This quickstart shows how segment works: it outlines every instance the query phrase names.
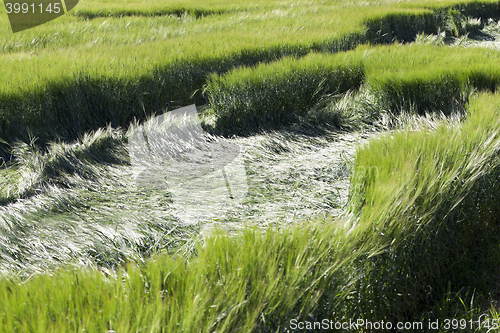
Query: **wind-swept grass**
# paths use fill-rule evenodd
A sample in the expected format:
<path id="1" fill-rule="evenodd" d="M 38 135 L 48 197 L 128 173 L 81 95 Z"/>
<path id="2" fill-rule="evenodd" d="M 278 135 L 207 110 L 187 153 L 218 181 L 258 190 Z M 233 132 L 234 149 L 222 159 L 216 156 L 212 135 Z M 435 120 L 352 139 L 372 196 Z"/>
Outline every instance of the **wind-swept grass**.
<path id="1" fill-rule="evenodd" d="M 357 235 L 363 234 L 362 243 L 375 245 L 371 251 L 378 251 L 377 255 L 368 255 L 364 262 L 367 272 L 364 278 L 358 282 L 363 291 L 361 307 L 380 309 L 376 316 L 380 318 L 406 317 L 427 311 L 446 293 L 458 293 L 464 290 L 473 291 L 479 295 L 495 294 L 496 290 L 499 262 L 498 248 L 499 234 L 497 226 L 499 213 L 497 195 L 500 174 L 499 155 L 500 143 L 498 120 L 500 109 L 500 96 L 485 95 L 471 101 L 468 118 L 462 126 L 442 125 L 432 131 L 403 131 L 379 140 L 372 141 L 367 148 L 360 150 L 357 154 L 353 168 L 360 171 L 352 176 L 352 212 L 357 216 L 353 233 Z M 386 304 L 399 304 L 402 306 L 386 311 L 382 310 Z"/>
<path id="2" fill-rule="evenodd" d="M 30 144 L 20 143 L 13 147 L 12 152 L 16 160 L 15 164 L 19 174 L 16 191 L 7 201 L 27 198 L 51 186 L 66 187 L 73 186 L 78 183 L 78 179 L 84 179 L 90 181 L 97 181 L 102 170 L 91 167 L 118 164 L 126 164 L 128 157 L 124 153 L 124 138 L 120 131 L 109 128 L 106 130 L 100 130 L 82 137 L 81 141 L 73 144 L 58 144 L 54 143 L 48 147 L 48 152 L 43 155 L 34 141 Z"/>
<path id="3" fill-rule="evenodd" d="M 240 189 L 241 199 L 228 205 L 216 200 L 200 202 L 198 198 L 209 191 L 200 192 L 191 183 L 192 197 L 200 206 L 185 211 L 179 192 L 173 191 L 169 173 L 159 171 L 153 175 L 153 185 L 142 172 L 144 167 L 150 167 L 164 155 L 155 150 L 162 147 L 149 140 L 149 148 L 157 154 L 142 155 L 138 166 L 138 152 L 124 143 L 131 140 L 131 133 L 142 133 L 143 128 L 133 124 L 129 132 L 109 128 L 86 135 L 74 143 L 52 143 L 42 150 L 35 144 L 19 144 L 12 150 L 14 163 L 8 163 L 0 169 L 1 202 L 0 213 L 0 273 L 27 276 L 35 272 L 51 271 L 63 262 L 67 265 L 94 265 L 106 269 L 118 267 L 128 260 L 141 261 L 160 251 L 190 251 L 196 235 L 206 236 L 216 226 L 233 233 L 243 230 L 248 223 L 262 229 L 268 226 L 291 224 L 306 218 L 324 218 L 334 212 L 340 213 L 346 204 L 348 192 L 349 162 L 360 139 L 356 134 L 341 134 L 319 129 L 315 131 L 308 127 L 306 133 L 298 129 L 245 138 L 232 139 L 231 143 L 240 147 L 239 164 L 245 173 L 245 184 Z M 153 122 L 146 129 L 161 136 L 157 122 Z M 202 181 L 207 184 L 213 181 L 213 177 L 205 177 Z M 223 140 L 211 135 L 211 140 Z"/>
<path id="4" fill-rule="evenodd" d="M 308 115 L 314 118 L 315 110 L 323 104 L 326 96 L 341 95 L 348 90 L 355 91 L 363 84 L 367 93 L 375 98 L 372 104 L 372 111 L 365 115 L 367 123 L 386 113 L 397 115 L 403 112 L 412 112 L 422 115 L 429 112 L 441 112 L 448 115 L 454 112 L 464 112 L 466 104 L 472 91 L 495 91 L 500 82 L 500 55 L 497 51 L 480 48 L 465 49 L 458 46 L 450 47 L 417 44 L 407 45 L 396 44 L 388 46 L 360 46 L 355 50 L 333 55 L 311 55 L 298 59 L 294 58 L 284 59 L 250 68 L 237 68 L 221 76 L 213 75 L 208 82 L 206 92 L 212 111 L 217 119 L 214 126 L 224 132 L 248 133 L 266 127 L 276 127 Z M 340 127 L 341 123 L 336 114 L 329 114 L 334 117 L 329 120 Z"/>
<path id="5" fill-rule="evenodd" d="M 208 82 L 206 90 L 213 111 L 218 116 L 215 128 L 225 134 L 237 132 L 242 133 L 258 129 L 267 129 L 296 121 L 319 102 L 326 95 L 340 95 L 349 90 L 353 90 L 359 87 L 364 78 L 360 59 L 352 59 L 348 55 L 328 56 L 314 54 L 298 60 L 294 59 L 286 59 L 272 65 L 261 65 L 250 69 L 244 68 L 228 73 L 221 78 L 217 75 L 213 75 Z"/>
<path id="6" fill-rule="evenodd" d="M 122 17 L 116 3 L 109 4 L 111 17 L 82 20 L 72 15 L 66 15 L 51 23 L 13 35 L 10 34 L 5 14 L 1 24 L 0 61 L 9 65 L 0 68 L 0 107 L 1 113 L 0 136 L 11 143 L 16 140 L 29 141 L 29 135 L 39 137 L 41 143 L 59 138 L 74 139 L 86 131 L 93 130 L 108 124 L 126 126 L 135 118 L 140 119 L 163 108 L 204 102 L 200 92 L 212 73 L 223 73 L 238 66 L 250 66 L 275 60 L 287 55 L 302 56 L 310 52 L 335 52 L 347 50 L 367 41 L 377 43 L 395 40 L 410 41 L 413 32 L 437 33 L 441 27 L 446 30 L 450 17 L 459 17 L 458 23 L 476 7 L 480 16 L 498 17 L 497 2 L 474 3 L 470 2 L 430 4 L 381 2 L 368 4 L 316 3 L 310 5 L 302 2 L 292 6 L 284 2 L 221 3 L 220 6 L 229 8 L 227 13 L 205 16 L 195 19 L 191 16 L 174 17 L 170 16 L 142 17 L 141 10 L 152 13 L 161 7 L 166 10 L 175 4 L 169 1 L 158 4 L 131 3 L 125 6 L 133 14 L 136 10 L 139 15 Z M 100 11 L 98 3 L 82 2 L 73 11 Z M 201 5 L 183 1 L 178 5 L 195 10 Z M 459 14 L 446 12 L 451 8 L 456 8 Z M 397 30 L 400 23 L 409 29 Z"/>
<path id="7" fill-rule="evenodd" d="M 500 95 L 470 95 L 473 90 L 496 91 L 500 78 L 498 51 L 429 45 L 364 46 L 342 54 L 328 55 L 307 53 L 344 51 L 369 40 L 374 43 L 412 42 L 419 32 L 457 37 L 482 27 L 485 18 L 498 18 L 498 2 L 374 2 L 268 2 L 207 3 L 205 8 L 191 1 L 148 4 L 110 5 L 109 12 L 90 2 L 51 26 L 47 25 L 2 41 L 0 84 L 0 135 L 16 166 L 0 164 L 0 264 L 0 327 L 6 331 L 72 331 L 233 332 L 237 331 L 274 332 L 290 329 L 290 320 L 357 320 L 405 322 L 448 318 L 473 319 L 490 310 L 498 292 L 500 230 L 498 189 L 500 182 Z M 410 126 L 379 139 L 358 151 L 351 173 L 350 210 L 340 217 L 316 217 L 263 230 L 252 227 L 234 232 L 208 230 L 199 239 L 200 225 L 183 224 L 171 211 L 169 191 L 134 188 L 124 145 L 127 136 L 120 130 L 99 130 L 71 143 L 63 142 L 104 124 L 125 125 L 163 109 L 203 100 L 201 90 L 206 85 L 216 129 L 228 134 L 278 126 L 296 119 L 322 133 L 327 122 L 345 129 L 396 128 L 406 119 L 413 119 Z M 346 172 L 347 161 L 340 170 L 313 159 L 318 168 L 305 175 L 307 167 L 292 159 L 284 169 L 276 156 L 329 144 L 318 139 L 296 145 L 273 133 L 261 145 L 255 164 L 248 169 L 251 189 L 248 202 L 274 208 L 283 202 L 274 191 L 299 196 L 301 181 L 313 179 L 300 208 L 319 213 L 321 204 L 335 210 L 339 205 L 331 192 L 337 177 L 323 172 Z M 42 146 L 51 139 L 60 140 L 45 147 L 12 142 L 37 137 Z M 459 121 L 433 121 L 443 115 L 458 115 Z M 232 218 L 250 223 L 239 210 Z M 467 26 L 467 16 L 484 20 Z M 130 34 L 113 35 L 130 26 Z M 53 271 L 58 264 L 72 267 Z M 273 166 L 283 169 L 273 175 Z M 428 116 L 415 121 L 420 113 Z"/>
<path id="8" fill-rule="evenodd" d="M 53 332 L 79 331 L 84 329 L 89 332 L 108 330 L 127 332 L 146 329 L 155 332 L 210 332 L 215 329 L 220 332 L 249 331 L 270 331 L 283 330 L 298 311 L 311 309 L 322 294 L 318 287 L 324 286 L 325 277 L 330 278 L 341 273 L 335 270 L 338 243 L 332 238 L 325 242 L 325 228 L 311 225 L 289 231 L 270 230 L 264 233 L 249 229 L 235 239 L 222 234 L 209 237 L 205 245 L 197 248 L 197 256 L 191 258 L 160 256 L 139 267 L 131 265 L 106 277 L 98 271 L 84 270 L 58 271 L 52 276 L 35 276 L 25 283 L 4 279 L 0 283 L 1 312 L 0 321 L 4 329 L 28 330 L 32 327 Z M 329 236 L 333 234 L 332 227 L 327 227 Z"/>
<path id="9" fill-rule="evenodd" d="M 357 318 L 373 321 L 422 321 L 454 317 L 474 319 L 491 308 L 482 306 L 496 291 L 499 264 L 498 247 L 498 192 L 500 133 L 499 123 L 500 99 L 498 95 L 484 95 L 472 100 L 467 120 L 463 124 L 451 123 L 400 131 L 372 142 L 357 153 L 352 176 L 352 214 L 340 219 L 304 223 L 262 231 L 249 229 L 232 236 L 214 233 L 197 246 L 193 255 L 157 255 L 144 264 L 130 264 L 115 272 L 103 273 L 86 269 L 57 271 L 49 275 L 34 276 L 23 282 L 14 277 L 1 279 L 0 321 L 5 330 L 37 328 L 54 332 L 111 330 L 129 332 L 140 329 L 169 332 L 182 330 L 199 332 L 282 331 L 291 327 L 291 319 L 317 321 L 324 319 L 342 321 Z"/>
<path id="10" fill-rule="evenodd" d="M 134 179 L 129 166 L 128 154 L 125 148 L 126 138 L 123 131 L 108 128 L 86 135 L 73 144 L 53 143 L 44 152 L 35 144 L 20 144 L 13 149 L 15 164 L 4 168 L 0 174 L 1 195 L 0 220 L 0 271 L 2 275 L 16 274 L 22 276 L 52 269 L 62 262 L 72 265 L 116 267 L 128 260 L 143 260 L 150 255 L 161 250 L 169 251 L 181 249 L 183 245 L 192 242 L 192 237 L 198 233 L 198 226 L 180 223 L 172 214 L 168 206 L 171 197 L 167 194 L 149 191 L 132 186 Z"/>

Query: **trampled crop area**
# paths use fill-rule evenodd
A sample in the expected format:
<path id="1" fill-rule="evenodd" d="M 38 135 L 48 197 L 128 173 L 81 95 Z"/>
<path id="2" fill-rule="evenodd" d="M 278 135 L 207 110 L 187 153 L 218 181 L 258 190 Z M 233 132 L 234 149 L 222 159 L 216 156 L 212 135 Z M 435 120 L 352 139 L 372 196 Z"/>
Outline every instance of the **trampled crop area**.
<path id="1" fill-rule="evenodd" d="M 500 94 L 500 3 L 496 1 L 188 1 L 125 1 L 87 0 L 54 21 L 12 34 L 4 5 L 0 5 L 0 322 L 1 332 L 230 332 L 404 331 L 495 331 L 499 328 L 498 305 L 500 266 Z"/>

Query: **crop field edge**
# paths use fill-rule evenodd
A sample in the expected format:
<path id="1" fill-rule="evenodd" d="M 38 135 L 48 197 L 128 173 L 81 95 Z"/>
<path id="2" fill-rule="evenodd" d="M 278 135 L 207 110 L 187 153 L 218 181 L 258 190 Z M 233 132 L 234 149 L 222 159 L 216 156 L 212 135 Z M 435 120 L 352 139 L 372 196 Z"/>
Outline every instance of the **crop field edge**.
<path id="1" fill-rule="evenodd" d="M 414 39 L 417 32 L 436 33 L 440 30 L 445 30 L 444 24 L 450 20 L 463 20 L 465 16 L 459 10 L 470 15 L 477 8 L 479 17 L 483 17 L 487 11 L 490 17 L 500 17 L 500 3 L 488 3 L 472 2 L 439 9 L 424 15 L 408 13 L 389 14 L 382 18 L 368 19 L 366 34 L 355 33 L 318 44 L 315 42 L 310 45 L 279 45 L 261 50 L 240 50 L 230 56 L 188 59 L 151 69 L 153 74 L 139 73 L 121 78 L 106 74 L 92 75 L 83 71 L 73 77 L 69 74 L 55 81 L 46 81 L 40 88 L 32 87 L 25 91 L 4 93 L 0 95 L 0 104 L 3 115 L 1 125 L 2 139 L 10 143 L 19 140 L 27 142 L 30 137 L 37 137 L 40 143 L 56 139 L 72 140 L 85 132 L 110 124 L 114 126 L 126 126 L 135 119 L 143 119 L 145 110 L 156 112 L 165 108 L 169 109 L 193 103 L 205 103 L 204 98 L 200 93 L 210 73 L 222 73 L 239 66 L 251 66 L 293 55 L 301 57 L 312 51 L 329 52 L 346 51 L 368 41 L 384 44 L 395 40 L 410 41 Z M 8 147 L 1 145 L 4 156 L 8 151 Z M 462 34 L 467 32 L 458 30 L 454 33 Z M 458 11 L 450 10 L 457 7 Z M 121 102 L 115 97 L 120 96 Z"/>

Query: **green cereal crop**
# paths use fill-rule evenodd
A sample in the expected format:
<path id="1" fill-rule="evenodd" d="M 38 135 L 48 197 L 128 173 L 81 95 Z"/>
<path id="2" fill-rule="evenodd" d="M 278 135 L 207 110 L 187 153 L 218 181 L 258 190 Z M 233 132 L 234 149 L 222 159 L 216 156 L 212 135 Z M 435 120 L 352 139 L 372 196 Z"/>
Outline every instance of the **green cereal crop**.
<path id="1" fill-rule="evenodd" d="M 500 118 L 500 50 L 493 48 L 499 37 L 500 2 L 496 0 L 383 1 L 309 0 L 301 1 L 82 0 L 70 13 L 41 26 L 12 35 L 3 2 L 0 6 L 0 321 L 1 332 L 139 332 L 277 332 L 293 330 L 292 322 L 346 322 L 359 319 L 375 322 L 428 322 L 450 317 L 469 322 L 498 318 L 499 250 Z M 244 161 L 249 191 L 244 201 L 223 211 L 211 206 L 215 219 L 189 224 L 173 212 L 170 190 L 137 187 L 128 140 L 144 121 L 160 113 L 195 103 L 199 106 L 204 127 L 215 141 L 220 134 L 245 147 Z M 351 331 L 370 331 L 364 326 Z"/>

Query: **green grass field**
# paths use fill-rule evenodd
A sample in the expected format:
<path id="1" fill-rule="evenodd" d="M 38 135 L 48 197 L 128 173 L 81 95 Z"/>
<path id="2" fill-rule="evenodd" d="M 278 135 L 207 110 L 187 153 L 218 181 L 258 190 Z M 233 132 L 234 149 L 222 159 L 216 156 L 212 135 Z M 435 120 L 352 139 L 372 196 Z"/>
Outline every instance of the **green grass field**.
<path id="1" fill-rule="evenodd" d="M 429 331 L 429 323 L 441 321 L 437 331 L 491 332 L 498 330 L 500 246 L 500 158 L 500 41 L 500 3 L 496 1 L 317 1 L 215 1 L 83 0 L 70 13 L 39 27 L 12 34 L 4 6 L 0 4 L 0 298 L 0 327 L 2 332 L 307 332 L 330 331 L 371 332 L 369 325 L 343 328 L 297 326 L 301 323 L 365 321 L 385 326 L 381 331 L 400 331 L 395 323 L 417 323 L 410 331 Z M 132 145 L 138 134 L 161 129 L 148 121 L 154 116 L 194 103 L 211 141 L 238 144 L 249 191 L 241 202 L 228 207 L 208 207 L 206 216 L 194 218 L 176 211 L 174 192 L 167 188 L 138 186 Z M 158 149 L 151 136 L 147 147 Z"/>

